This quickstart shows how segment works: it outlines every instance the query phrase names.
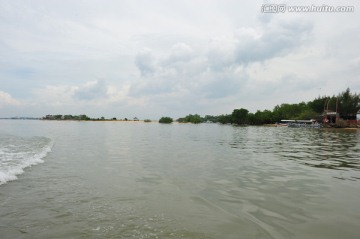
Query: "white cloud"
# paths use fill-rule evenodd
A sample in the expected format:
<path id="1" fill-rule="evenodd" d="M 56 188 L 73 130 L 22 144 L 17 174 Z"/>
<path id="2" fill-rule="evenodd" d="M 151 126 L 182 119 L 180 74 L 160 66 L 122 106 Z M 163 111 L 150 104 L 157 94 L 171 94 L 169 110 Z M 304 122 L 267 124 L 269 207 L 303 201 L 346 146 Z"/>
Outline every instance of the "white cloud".
<path id="1" fill-rule="evenodd" d="M 75 104 L 80 105 L 95 105 L 108 104 L 116 102 L 120 102 L 126 99 L 129 86 L 125 84 L 120 90 L 116 86 L 107 84 L 105 80 L 95 80 L 93 81 L 89 81 L 82 85 L 49 85 L 42 88 L 37 89 L 33 92 L 35 97 L 31 104 L 38 105 L 42 104 L 46 105 L 59 106 L 70 106 Z"/>
<path id="2" fill-rule="evenodd" d="M 188 44 L 181 42 L 177 43 L 172 46 L 168 59 L 166 60 L 171 63 L 172 62 L 181 62 L 186 61 L 192 58 L 193 58 L 194 51 L 193 50 Z"/>
<path id="3" fill-rule="evenodd" d="M 74 102 L 72 102 L 72 98 L 77 87 L 73 86 L 61 85 L 49 85 L 44 87 L 34 90 L 33 95 L 34 93 L 34 98 L 31 102 L 32 106 L 33 105 L 59 106 L 70 105 Z"/>
<path id="4" fill-rule="evenodd" d="M 100 80 L 95 80 L 97 81 L 93 81 L 89 82 L 82 86 L 78 87 L 74 90 L 73 97 L 80 100 L 93 100 L 102 99 L 107 97 L 107 87 L 104 81 Z"/>
<path id="5" fill-rule="evenodd" d="M 262 2 L 216 1 L 175 1 L 169 2 L 161 0 L 141 2 L 141 8 L 138 1 L 90 1 L 85 4 L 80 1 L 0 1 L 0 83 L 2 87 L 1 105 L 13 105 L 13 111 L 18 108 L 21 115 L 19 102 L 30 107 L 37 107 L 41 115 L 47 114 L 49 109 L 54 109 L 95 113 L 101 109 L 103 114 L 117 109 L 134 114 L 138 111 L 145 115 L 169 114 L 206 113 L 210 114 L 227 113 L 228 109 L 244 107 L 252 111 L 266 107 L 271 108 L 277 104 L 290 101 L 295 102 L 310 100 L 320 94 L 335 94 L 349 87 L 356 92 L 360 90 L 359 76 L 360 34 L 359 14 L 323 14 L 261 14 Z M 360 4 L 356 3 L 355 9 L 360 8 Z"/>
<path id="6" fill-rule="evenodd" d="M 302 40 L 307 37 L 312 28 L 310 24 L 294 22 L 284 24 L 278 21 L 274 21 L 266 24 L 261 24 L 256 28 L 241 28 L 236 30 L 230 34 L 225 36 L 221 36 L 211 40 L 208 47 L 203 50 L 199 50 L 195 51 L 191 45 L 181 42 L 174 44 L 166 53 L 162 53 L 162 57 L 154 58 L 154 50 L 147 49 L 146 53 L 141 54 L 143 64 L 137 64 L 145 80 L 131 87 L 129 92 L 138 97 L 163 94 L 166 95 L 177 92 L 184 97 L 199 98 L 200 96 L 208 99 L 217 98 L 230 97 L 235 94 L 242 94 L 253 88 L 248 82 L 255 82 L 256 75 L 248 73 L 254 64 L 271 61 L 276 58 L 282 58 L 287 57 L 290 53 L 302 48 Z M 271 70 L 266 70 L 269 78 L 274 78 L 273 66 Z M 258 79 L 257 87 L 262 89 L 262 82 L 266 82 L 266 79 Z M 289 73 L 285 71 L 277 77 L 287 76 Z M 265 69 L 259 69 L 265 65 L 258 64 L 258 71 L 265 71 Z"/>
<path id="7" fill-rule="evenodd" d="M 156 68 L 156 60 L 152 53 L 152 52 L 149 48 L 145 48 L 142 52 L 138 53 L 135 58 L 135 63 L 138 68 L 140 71 L 142 76 L 146 76 L 144 77 L 151 75 L 155 72 Z"/>
<path id="8" fill-rule="evenodd" d="M 21 102 L 13 98 L 10 94 L 3 91 L 0 91 L 0 108 L 3 108 L 9 106 L 18 106 L 22 104 Z"/>

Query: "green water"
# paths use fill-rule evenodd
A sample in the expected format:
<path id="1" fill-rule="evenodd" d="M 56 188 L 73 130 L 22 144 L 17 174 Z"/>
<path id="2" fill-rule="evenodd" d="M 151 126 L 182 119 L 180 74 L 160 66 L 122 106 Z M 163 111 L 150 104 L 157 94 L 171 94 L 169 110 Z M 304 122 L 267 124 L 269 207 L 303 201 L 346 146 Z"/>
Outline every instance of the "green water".
<path id="1" fill-rule="evenodd" d="M 53 149 L 43 158 L 43 163 L 24 168 L 24 173 L 17 175 L 18 179 L 0 185 L 0 238 L 195 238 L 287 238 L 360 239 L 360 131 L 263 127 L 238 127 L 226 125 L 208 124 L 195 125 L 187 124 L 162 125 L 155 123 L 33 121 L 11 121 L 1 120 L 0 135 L 30 139 L 39 137 L 51 140 Z"/>

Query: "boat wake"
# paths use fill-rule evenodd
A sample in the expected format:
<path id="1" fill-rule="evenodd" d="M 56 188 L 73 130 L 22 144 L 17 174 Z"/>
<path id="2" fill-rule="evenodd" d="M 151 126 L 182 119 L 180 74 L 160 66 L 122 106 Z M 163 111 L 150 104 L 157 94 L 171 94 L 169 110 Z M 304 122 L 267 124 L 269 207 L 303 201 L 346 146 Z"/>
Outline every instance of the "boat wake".
<path id="1" fill-rule="evenodd" d="M 0 185 L 4 184 L 10 181 L 16 180 L 18 175 L 23 174 L 25 168 L 44 162 L 43 159 L 51 150 L 53 143 L 51 139 L 44 137 L 34 137 L 26 138 L 10 135 L 0 135 Z"/>

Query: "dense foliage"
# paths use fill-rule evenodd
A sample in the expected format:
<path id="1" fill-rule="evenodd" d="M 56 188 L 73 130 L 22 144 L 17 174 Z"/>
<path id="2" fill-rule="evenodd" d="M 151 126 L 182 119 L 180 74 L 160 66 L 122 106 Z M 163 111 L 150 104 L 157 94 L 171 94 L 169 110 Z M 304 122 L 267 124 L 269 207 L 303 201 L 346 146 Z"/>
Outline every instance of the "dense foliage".
<path id="1" fill-rule="evenodd" d="M 273 110 L 259 110 L 254 113 L 249 112 L 248 110 L 243 108 L 235 109 L 229 114 L 215 116 L 207 115 L 204 118 L 197 114 L 190 114 L 177 120 L 180 123 L 192 123 L 196 124 L 206 122 L 218 122 L 224 124 L 236 124 L 240 125 L 245 124 L 255 125 L 272 124 L 280 121 L 284 119 L 301 120 L 317 119 L 318 121 L 322 121 L 322 115 L 324 111 L 328 112 L 331 111 L 339 113 L 341 119 L 350 120 L 356 119 L 356 115 L 360 110 L 360 94 L 355 93 L 351 93 L 349 88 L 348 88 L 336 96 L 325 96 L 319 97 L 307 103 L 303 102 L 295 104 L 289 104 L 285 103 L 280 105 L 275 106 Z M 42 118 L 48 120 L 90 120 L 94 121 L 117 120 L 117 118 L 107 119 L 103 117 L 95 119 L 83 114 L 81 115 L 48 115 Z M 162 117 L 159 121 L 159 123 L 172 123 L 173 119 L 170 117 Z M 139 121 L 136 116 L 133 121 Z M 145 122 L 151 122 L 151 120 L 145 120 Z M 126 122 L 129 119 L 125 118 Z"/>
<path id="2" fill-rule="evenodd" d="M 197 124 L 203 122 L 203 120 L 200 115 L 196 114 L 194 115 L 191 114 L 187 115 L 187 116 L 183 118 L 179 118 L 177 121 L 180 123 L 193 123 Z"/>
<path id="3" fill-rule="evenodd" d="M 224 115 L 214 116 L 207 115 L 203 118 L 196 114 L 194 115 L 189 115 L 183 118 L 179 118 L 177 122 L 188 122 L 192 123 L 209 122 L 217 122 L 225 124 L 249 124 L 253 125 L 270 124 L 276 123 L 284 119 L 304 120 L 315 119 L 321 121 L 323 112 L 326 111 L 337 111 L 342 119 L 356 119 L 356 115 L 360 108 L 360 95 L 355 93 L 351 93 L 349 88 L 337 96 L 325 96 L 319 97 L 307 103 L 303 102 L 295 104 L 289 104 L 285 103 L 280 105 L 275 106 L 273 110 L 256 111 L 256 113 L 251 113 L 246 109 L 242 108 L 238 109 L 234 109 L 232 113 Z"/>
<path id="4" fill-rule="evenodd" d="M 42 118 L 48 120 L 91 120 L 91 118 L 84 114 L 82 115 L 63 115 L 57 114 L 59 115 L 46 115 L 46 116 Z"/>
<path id="5" fill-rule="evenodd" d="M 338 98 L 339 108 L 340 117 L 344 119 L 356 119 L 356 115 L 360 110 L 360 95 L 355 93 L 351 93 L 349 88 L 347 88 L 347 90 L 341 93 Z"/>
<path id="6" fill-rule="evenodd" d="M 56 115 L 47 115 L 41 119 L 45 120 L 67 120 L 84 121 L 115 121 L 118 119 L 115 117 L 108 119 L 104 118 L 106 117 L 95 118 L 91 118 L 84 114 L 80 115 L 64 115 L 58 114 Z M 125 120 L 127 120 L 126 117 Z"/>
<path id="7" fill-rule="evenodd" d="M 161 119 L 160 117 L 159 123 L 164 123 L 169 124 L 173 122 L 173 119 L 170 117 L 162 117 Z"/>

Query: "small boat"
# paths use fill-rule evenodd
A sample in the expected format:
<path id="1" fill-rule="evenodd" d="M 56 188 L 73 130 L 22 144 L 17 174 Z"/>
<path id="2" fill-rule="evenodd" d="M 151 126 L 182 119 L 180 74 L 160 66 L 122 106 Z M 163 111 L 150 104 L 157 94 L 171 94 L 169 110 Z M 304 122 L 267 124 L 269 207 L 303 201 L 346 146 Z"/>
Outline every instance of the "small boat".
<path id="1" fill-rule="evenodd" d="M 321 128 L 321 125 L 318 123 L 311 124 L 299 123 L 291 123 L 287 126 L 293 128 Z"/>
<path id="2" fill-rule="evenodd" d="M 323 126 L 317 122 L 318 121 L 311 119 L 313 120 L 281 120 L 281 121 L 286 123 L 288 127 L 295 128 L 320 128 Z"/>

